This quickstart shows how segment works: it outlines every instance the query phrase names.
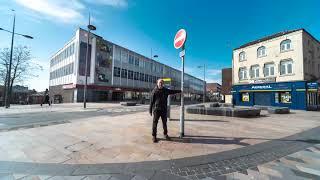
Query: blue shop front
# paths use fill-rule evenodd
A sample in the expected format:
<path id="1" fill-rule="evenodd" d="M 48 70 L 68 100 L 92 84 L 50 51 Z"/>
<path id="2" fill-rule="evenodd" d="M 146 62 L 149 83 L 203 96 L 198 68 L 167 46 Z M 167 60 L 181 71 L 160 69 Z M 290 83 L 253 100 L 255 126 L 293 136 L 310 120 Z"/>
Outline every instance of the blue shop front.
<path id="1" fill-rule="evenodd" d="M 311 110 L 319 110 L 320 106 L 319 104 L 320 100 L 320 96 L 319 83 L 314 82 L 298 81 L 293 82 L 287 82 L 271 83 L 255 84 L 235 85 L 232 87 L 233 101 L 234 104 L 240 106 L 252 106 L 257 105 L 268 106 L 272 106 L 289 107 L 290 109 Z"/>

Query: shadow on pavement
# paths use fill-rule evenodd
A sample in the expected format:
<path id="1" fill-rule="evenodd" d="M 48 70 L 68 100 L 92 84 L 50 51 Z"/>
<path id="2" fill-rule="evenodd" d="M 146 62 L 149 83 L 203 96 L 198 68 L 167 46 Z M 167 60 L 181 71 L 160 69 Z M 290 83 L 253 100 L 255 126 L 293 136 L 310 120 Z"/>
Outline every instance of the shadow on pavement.
<path id="1" fill-rule="evenodd" d="M 243 146 L 249 146 L 250 144 L 242 142 L 240 142 L 244 139 L 240 138 L 232 138 L 226 139 L 228 138 L 223 139 L 219 138 L 205 138 L 199 137 L 193 136 L 195 137 L 186 137 L 182 139 L 178 137 L 171 137 L 171 140 L 167 140 L 163 138 L 159 138 L 159 141 L 169 141 L 181 143 L 185 143 L 202 144 L 225 144 L 223 145 L 230 144 L 235 144 Z"/>
<path id="2" fill-rule="evenodd" d="M 172 140 L 173 141 L 187 143 L 182 141 L 185 141 L 198 139 L 207 140 L 213 140 L 218 141 L 216 140 L 221 140 L 225 141 L 225 139 L 230 139 L 226 141 L 233 142 L 239 142 L 245 139 L 264 140 L 271 141 L 285 141 L 302 142 L 312 144 L 320 144 L 320 140 L 314 139 L 277 139 L 263 138 L 259 138 L 241 137 L 231 137 L 213 136 L 204 136 L 188 135 L 184 135 L 186 136 L 182 139 L 178 137 L 173 137 Z M 215 144 L 220 144 L 218 143 L 212 143 Z M 195 143 L 193 142 L 188 142 L 191 143 Z M 249 143 L 248 145 L 250 145 Z M 231 139 L 233 140 L 230 140 Z"/>
<path id="3" fill-rule="evenodd" d="M 183 121 L 191 121 L 198 122 L 196 121 L 203 122 L 228 122 L 230 121 L 218 120 L 205 120 L 191 119 L 186 119 Z M 180 119 L 170 119 L 170 121 L 180 121 Z"/>

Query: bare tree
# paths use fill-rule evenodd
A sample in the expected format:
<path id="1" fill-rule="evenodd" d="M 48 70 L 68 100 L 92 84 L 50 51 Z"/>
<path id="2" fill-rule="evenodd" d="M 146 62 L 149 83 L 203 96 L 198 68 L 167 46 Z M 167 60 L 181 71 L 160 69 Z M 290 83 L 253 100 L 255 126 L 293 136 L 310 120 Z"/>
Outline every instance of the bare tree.
<path id="1" fill-rule="evenodd" d="M 10 97 L 12 90 L 13 84 L 19 83 L 23 83 L 24 81 L 34 77 L 37 77 L 36 72 L 39 70 L 43 70 L 42 66 L 41 66 L 33 61 L 32 60 L 31 56 L 31 52 L 29 48 L 25 46 L 18 46 L 13 48 L 12 64 L 11 68 L 12 68 L 11 72 L 9 88 L 9 97 Z M 0 51 L 0 83 L 5 85 L 6 86 L 7 85 L 7 81 L 9 69 L 10 54 L 10 50 L 9 48 L 5 48 L 1 50 Z"/>

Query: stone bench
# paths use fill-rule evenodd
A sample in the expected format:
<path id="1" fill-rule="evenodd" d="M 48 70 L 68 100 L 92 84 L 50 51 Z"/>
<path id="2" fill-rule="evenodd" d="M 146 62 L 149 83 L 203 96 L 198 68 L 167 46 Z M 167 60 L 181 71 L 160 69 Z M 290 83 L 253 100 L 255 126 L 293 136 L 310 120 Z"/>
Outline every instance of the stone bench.
<path id="1" fill-rule="evenodd" d="M 234 107 L 234 105 L 233 104 L 225 103 L 210 103 L 210 105 L 208 106 L 213 107 Z"/>
<path id="2" fill-rule="evenodd" d="M 186 108 L 187 113 L 194 114 L 213 115 L 219 116 L 238 117 L 253 117 L 260 116 L 260 114 L 261 110 L 256 108 L 241 108 L 223 107 L 214 107 L 196 106 L 190 106 Z"/>
<path id="3" fill-rule="evenodd" d="M 258 108 L 262 110 L 268 110 L 269 107 L 272 107 L 270 106 L 256 105 L 252 106 L 255 108 Z"/>
<path id="4" fill-rule="evenodd" d="M 125 106 L 136 106 L 137 104 L 137 102 L 120 102 L 120 105 Z"/>
<path id="5" fill-rule="evenodd" d="M 268 111 L 268 113 L 273 114 L 288 114 L 290 113 L 290 109 L 287 107 L 280 107 L 272 106 L 268 106 L 254 105 L 255 108 L 259 108 L 259 109 Z"/>
<path id="6" fill-rule="evenodd" d="M 273 114 L 288 114 L 290 113 L 290 109 L 287 107 L 270 107 L 267 109 L 268 113 Z"/>

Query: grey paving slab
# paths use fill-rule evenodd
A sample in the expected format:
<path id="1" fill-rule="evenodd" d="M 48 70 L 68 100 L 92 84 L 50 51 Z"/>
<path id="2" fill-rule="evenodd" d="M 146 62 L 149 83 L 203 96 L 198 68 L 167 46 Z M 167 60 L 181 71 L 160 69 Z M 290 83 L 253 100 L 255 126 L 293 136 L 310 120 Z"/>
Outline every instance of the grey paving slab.
<path id="1" fill-rule="evenodd" d="M 111 175 L 106 174 L 104 175 L 88 175 L 82 180 L 109 180 L 111 177 Z"/>
<path id="2" fill-rule="evenodd" d="M 48 179 L 49 180 L 82 180 L 86 178 L 86 176 L 55 176 Z"/>

